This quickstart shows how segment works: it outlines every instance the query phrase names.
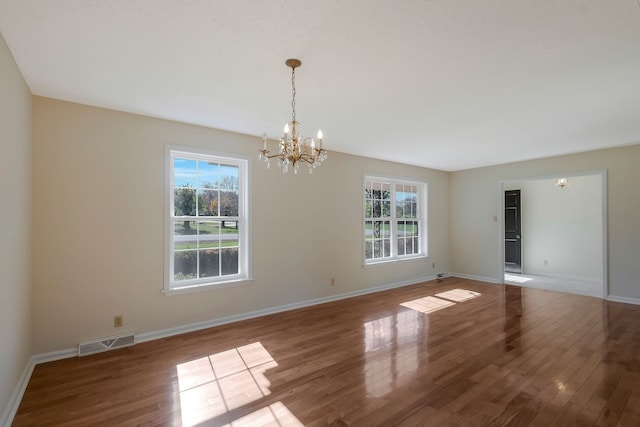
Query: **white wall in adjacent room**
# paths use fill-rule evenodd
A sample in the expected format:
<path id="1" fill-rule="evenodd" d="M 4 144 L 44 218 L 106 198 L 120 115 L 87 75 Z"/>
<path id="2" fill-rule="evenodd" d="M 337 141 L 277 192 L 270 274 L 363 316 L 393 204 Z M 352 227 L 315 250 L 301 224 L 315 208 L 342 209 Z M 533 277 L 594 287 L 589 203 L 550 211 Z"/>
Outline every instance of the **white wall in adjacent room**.
<path id="1" fill-rule="evenodd" d="M 602 222 L 602 181 L 599 175 L 570 177 L 570 184 L 562 189 L 555 186 L 555 180 L 531 181 L 523 185 L 525 209 L 523 213 L 524 249 L 526 255 L 524 272 L 530 274 L 572 278 L 589 281 L 602 282 L 602 241 L 603 237 Z"/>
<path id="2" fill-rule="evenodd" d="M 600 175 L 573 176 L 569 178 L 569 184 L 561 189 L 555 185 L 556 179 L 535 179 L 505 184 L 505 189 L 521 189 L 522 266 L 524 274 L 573 279 L 601 283 L 603 271 L 602 255 L 603 239 L 602 220 L 603 212 L 602 179 Z"/>

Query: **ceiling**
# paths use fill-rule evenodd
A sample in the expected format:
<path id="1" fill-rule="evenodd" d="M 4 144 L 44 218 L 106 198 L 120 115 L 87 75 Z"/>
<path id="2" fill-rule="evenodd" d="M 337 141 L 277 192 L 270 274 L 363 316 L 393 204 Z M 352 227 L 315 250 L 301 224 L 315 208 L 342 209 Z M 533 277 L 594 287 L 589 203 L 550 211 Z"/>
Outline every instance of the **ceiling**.
<path id="1" fill-rule="evenodd" d="M 302 59 L 302 67 L 296 70 L 296 111 L 305 137 L 323 129 L 325 149 L 449 171 L 623 145 L 640 143 L 640 0 L 413 0 L 393 1 L 371 0 L 0 0 L 0 30 L 33 94 L 259 136 L 278 138 L 291 115 L 291 74 L 283 62 L 290 57 Z"/>

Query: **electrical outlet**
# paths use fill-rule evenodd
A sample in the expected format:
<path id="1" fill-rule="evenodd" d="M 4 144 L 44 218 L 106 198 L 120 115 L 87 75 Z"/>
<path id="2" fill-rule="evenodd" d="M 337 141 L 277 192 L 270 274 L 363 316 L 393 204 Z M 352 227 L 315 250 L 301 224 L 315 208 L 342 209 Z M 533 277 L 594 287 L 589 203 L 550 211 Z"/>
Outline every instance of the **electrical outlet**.
<path id="1" fill-rule="evenodd" d="M 335 278 L 331 278 L 331 283 L 330 281 L 331 286 L 335 286 Z"/>
<path id="2" fill-rule="evenodd" d="M 114 326 L 115 328 L 122 327 L 123 325 L 123 315 L 115 315 L 114 318 Z"/>

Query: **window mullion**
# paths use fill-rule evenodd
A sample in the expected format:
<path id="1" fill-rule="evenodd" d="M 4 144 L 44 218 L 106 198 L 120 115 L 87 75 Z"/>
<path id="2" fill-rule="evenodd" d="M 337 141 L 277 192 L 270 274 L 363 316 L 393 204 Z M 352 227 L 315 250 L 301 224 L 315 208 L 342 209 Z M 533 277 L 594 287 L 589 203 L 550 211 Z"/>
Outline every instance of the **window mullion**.
<path id="1" fill-rule="evenodd" d="M 390 254 L 391 258 L 397 258 L 397 235 L 396 212 L 396 200 L 395 183 L 390 181 L 391 197 L 391 202 L 390 217 L 391 221 L 390 240 L 391 238 L 390 247 Z"/>
<path id="2" fill-rule="evenodd" d="M 196 221 L 196 273 L 196 277 L 198 280 L 201 276 L 200 265 L 200 222 L 197 218 Z M 197 212 L 198 214 L 197 207 L 197 190 L 196 193 L 196 219 L 197 217 Z"/>

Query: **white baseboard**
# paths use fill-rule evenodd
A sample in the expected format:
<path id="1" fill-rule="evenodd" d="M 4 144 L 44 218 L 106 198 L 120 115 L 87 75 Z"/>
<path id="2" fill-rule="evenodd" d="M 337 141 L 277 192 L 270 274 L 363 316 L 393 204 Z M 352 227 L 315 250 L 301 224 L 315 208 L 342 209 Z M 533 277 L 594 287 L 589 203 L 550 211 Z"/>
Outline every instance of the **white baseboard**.
<path id="1" fill-rule="evenodd" d="M 78 356 L 78 348 L 70 348 L 66 349 L 52 352 L 38 354 L 33 356 L 34 361 L 35 365 L 39 364 Z"/>
<path id="2" fill-rule="evenodd" d="M 21 375 L 5 410 L 0 417 L 0 426 L 6 427 L 10 427 L 16 414 L 21 401 L 30 379 L 35 366 L 34 357 L 31 357 L 28 361 Z"/>
<path id="3" fill-rule="evenodd" d="M 565 279 L 578 281 L 592 283 L 596 283 L 601 285 L 603 279 L 600 277 L 580 276 L 574 275 L 550 273 L 546 271 L 530 270 L 528 269 L 526 272 L 521 274 L 525 276 L 527 275 L 557 279 Z"/>
<path id="4" fill-rule="evenodd" d="M 502 284 L 504 280 L 498 280 L 500 279 L 478 276 L 465 274 L 452 272 L 453 273 L 449 273 L 449 276 L 454 277 L 462 278 L 466 279 L 479 281 L 498 284 Z"/>
<path id="5" fill-rule="evenodd" d="M 606 296 L 606 300 L 615 302 L 619 302 L 631 304 L 640 305 L 640 299 L 634 298 L 625 297 L 610 295 Z"/>

